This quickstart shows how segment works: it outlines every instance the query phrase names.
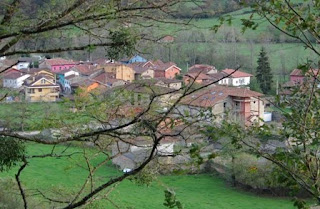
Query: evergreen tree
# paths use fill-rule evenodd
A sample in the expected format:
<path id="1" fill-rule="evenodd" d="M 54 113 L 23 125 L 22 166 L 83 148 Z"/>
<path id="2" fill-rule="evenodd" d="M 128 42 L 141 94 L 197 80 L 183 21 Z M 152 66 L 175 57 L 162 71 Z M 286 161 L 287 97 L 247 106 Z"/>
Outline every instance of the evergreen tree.
<path id="1" fill-rule="evenodd" d="M 269 63 L 267 54 L 266 53 L 264 48 L 262 46 L 262 48 L 259 55 L 258 61 L 258 65 L 256 73 L 256 77 L 258 82 L 263 93 L 266 94 L 270 92 L 272 83 L 272 77 L 273 77 Z"/>

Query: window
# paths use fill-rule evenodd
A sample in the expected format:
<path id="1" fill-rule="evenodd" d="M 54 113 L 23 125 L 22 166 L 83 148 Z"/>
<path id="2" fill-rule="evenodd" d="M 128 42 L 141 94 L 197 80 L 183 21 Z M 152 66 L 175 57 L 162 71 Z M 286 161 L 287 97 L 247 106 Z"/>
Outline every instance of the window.
<path id="1" fill-rule="evenodd" d="M 39 87 L 38 92 L 42 92 L 42 88 L 40 88 Z"/>
<path id="2" fill-rule="evenodd" d="M 28 89 L 28 92 L 29 94 L 33 94 L 35 92 L 34 89 Z"/>
<path id="3" fill-rule="evenodd" d="M 45 79 L 42 79 L 41 82 L 41 84 L 45 84 L 46 83 Z"/>

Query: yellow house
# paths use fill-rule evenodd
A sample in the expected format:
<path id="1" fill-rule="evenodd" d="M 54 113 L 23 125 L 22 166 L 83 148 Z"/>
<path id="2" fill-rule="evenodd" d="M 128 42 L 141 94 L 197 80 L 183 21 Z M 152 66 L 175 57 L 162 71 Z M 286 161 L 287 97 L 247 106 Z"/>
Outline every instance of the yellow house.
<path id="1" fill-rule="evenodd" d="M 115 78 L 118 79 L 126 81 L 130 81 L 131 83 L 134 79 L 135 81 L 135 72 L 132 67 L 126 65 L 121 63 L 109 63 L 102 65 L 99 67 L 103 68 L 105 72 L 111 73 L 115 74 Z"/>
<path id="2" fill-rule="evenodd" d="M 56 102 L 59 97 L 60 87 L 56 82 L 56 78 L 54 74 L 50 72 L 44 71 L 38 71 L 40 72 L 35 72 L 34 75 L 30 77 L 26 80 L 24 84 L 25 88 L 25 95 L 26 101 L 35 102 L 39 102 L 43 101 L 48 102 Z"/>
<path id="3" fill-rule="evenodd" d="M 131 83 L 134 79 L 135 81 L 135 71 L 131 67 L 121 64 L 123 65 L 118 65 L 116 68 L 116 79 L 120 79 L 126 81 L 130 81 Z"/>

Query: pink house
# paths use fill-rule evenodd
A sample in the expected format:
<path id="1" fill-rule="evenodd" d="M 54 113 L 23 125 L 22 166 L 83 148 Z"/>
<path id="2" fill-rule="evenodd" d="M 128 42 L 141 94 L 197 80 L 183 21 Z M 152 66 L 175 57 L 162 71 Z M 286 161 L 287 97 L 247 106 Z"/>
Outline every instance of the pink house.
<path id="1" fill-rule="evenodd" d="M 181 70 L 180 68 L 176 66 L 176 64 L 172 62 L 164 63 L 160 60 L 159 60 L 152 62 L 156 65 L 154 65 L 155 74 L 155 78 L 159 78 L 163 77 L 169 79 L 174 79 L 177 74 L 178 76 L 181 72 Z"/>
<path id="2" fill-rule="evenodd" d="M 311 78 L 315 76 L 319 76 L 320 72 L 319 69 L 311 69 L 305 73 L 301 72 L 303 71 L 299 69 L 294 69 L 290 74 L 290 80 L 291 82 L 296 84 L 300 83 L 300 84 L 304 82 L 306 77 L 311 77 Z"/>
<path id="3" fill-rule="evenodd" d="M 67 70 L 75 66 L 77 63 L 71 60 L 68 60 L 60 58 L 54 58 L 52 59 L 47 59 L 43 62 L 41 63 L 39 67 L 41 68 L 45 68 L 46 67 L 50 69 L 51 69 L 52 72 L 59 72 L 63 70 Z"/>

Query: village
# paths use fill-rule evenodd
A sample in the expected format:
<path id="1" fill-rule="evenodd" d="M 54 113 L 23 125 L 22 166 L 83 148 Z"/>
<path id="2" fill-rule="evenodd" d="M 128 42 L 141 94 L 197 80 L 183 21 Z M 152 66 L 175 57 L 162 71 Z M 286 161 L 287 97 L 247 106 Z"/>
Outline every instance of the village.
<path id="1" fill-rule="evenodd" d="M 166 125 L 161 125 L 162 131 L 172 133 L 187 129 L 178 136 L 164 138 L 158 146 L 158 153 L 160 157 L 163 173 L 171 172 L 178 167 L 199 172 L 194 166 L 185 166 L 192 161 L 188 153 L 174 154 L 183 147 L 189 147 L 194 143 L 207 145 L 201 155 L 205 155 L 219 149 L 222 145 L 217 144 L 213 145 L 206 142 L 206 137 L 199 134 L 199 130 L 206 124 L 219 124 L 225 119 L 231 119 L 236 121 L 244 127 L 269 122 L 276 118 L 264 109 L 270 109 L 270 96 L 267 97 L 261 93 L 250 90 L 249 85 L 253 75 L 245 72 L 240 69 L 229 69 L 219 70 L 212 66 L 204 64 L 197 64 L 189 68 L 185 73 L 173 62 L 164 63 L 160 60 L 149 60 L 137 55 L 128 59 L 117 61 L 105 59 L 100 59 L 90 62 L 77 61 L 60 58 L 42 59 L 35 57 L 23 57 L 16 60 L 2 59 L 2 68 L 7 68 L 2 77 L 2 84 L 4 89 L 10 89 L 20 93 L 13 96 L 7 96 L 4 102 L 8 103 L 25 101 L 30 103 L 53 102 L 59 102 L 66 98 L 72 101 L 79 90 L 85 98 L 91 91 L 101 95 L 109 95 L 120 90 L 132 93 L 125 105 L 120 105 L 115 113 L 116 117 L 115 123 L 119 123 L 119 118 L 128 118 L 143 111 L 144 107 L 149 104 L 152 94 L 162 94 L 156 101 L 159 111 L 166 111 L 182 95 L 182 91 L 186 86 L 191 85 L 198 87 L 205 86 L 205 88 L 183 97 L 172 114 L 168 115 L 166 120 L 174 120 L 177 125 L 170 128 Z M 115 157 L 112 162 L 122 170 L 129 171 L 137 167 L 147 157 L 153 142 L 142 137 L 133 138 L 129 136 L 126 142 L 120 141 L 113 146 L 112 152 Z M 303 75 L 302 71 L 295 69 L 290 76 L 290 81 L 283 85 L 280 95 L 289 95 L 293 88 L 302 83 L 307 75 Z M 181 118 L 191 120 L 198 119 L 197 123 L 187 127 L 180 124 Z M 207 166 L 202 164 L 201 171 Z M 284 143 L 276 146 L 285 146 Z"/>

